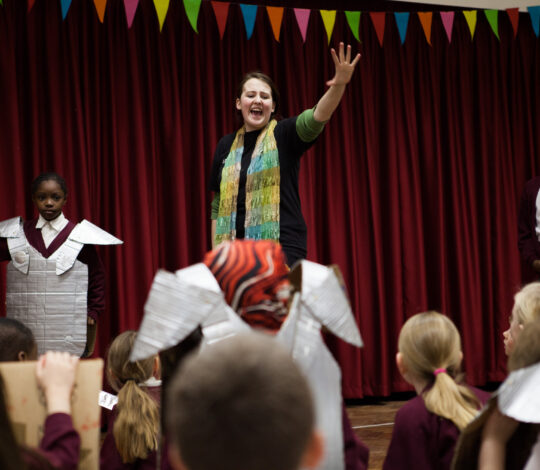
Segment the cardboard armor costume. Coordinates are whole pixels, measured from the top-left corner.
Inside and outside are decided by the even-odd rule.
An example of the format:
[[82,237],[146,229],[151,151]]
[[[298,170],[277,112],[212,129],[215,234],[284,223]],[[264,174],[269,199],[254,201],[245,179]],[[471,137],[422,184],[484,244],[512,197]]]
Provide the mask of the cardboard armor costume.
[[86,344],[87,317],[88,266],[76,259],[85,244],[102,245],[120,244],[123,242],[91,223],[85,220],[76,225],[66,240],[50,257],[46,258],[30,245],[25,235],[22,218],[16,217],[0,223],[0,237],[6,238],[11,258],[7,268],[6,308],[7,317],[17,319],[30,328],[35,336],[39,355],[49,350],[65,351],[78,356],[83,354]]

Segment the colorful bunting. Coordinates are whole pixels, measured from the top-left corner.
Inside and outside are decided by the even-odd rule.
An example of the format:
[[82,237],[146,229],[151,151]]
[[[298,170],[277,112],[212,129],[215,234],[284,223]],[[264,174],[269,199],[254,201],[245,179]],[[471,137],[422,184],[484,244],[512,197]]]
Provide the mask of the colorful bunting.
[[427,42],[431,47],[431,33],[432,19],[433,13],[431,12],[418,12],[418,16],[425,34]]
[[346,18],[349,26],[355,38],[358,42],[361,42],[359,38],[359,28],[361,12],[359,11],[345,11]]
[[452,11],[448,11],[450,12],[440,12],[441,19],[448,38],[449,43],[451,43],[452,32],[453,26],[454,16],[454,12]]
[[531,20],[534,32],[537,37],[539,36],[540,24],[540,6],[531,6],[527,7]]
[[139,2],[139,0],[124,0],[124,6],[128,28],[128,29],[131,28],[136,10]]
[[35,2],[35,0],[28,0],[28,5],[27,12],[31,12],[30,11],[32,8]]
[[160,26],[160,31],[161,31],[168,11],[169,5],[169,0],[153,0],[155,8],[157,13]]
[[61,4],[62,16],[63,20],[65,20],[66,16],[71,4],[71,0],[61,0]]
[[100,21],[102,24],[104,20],[105,9],[106,9],[107,0],[94,0],[94,4]]
[[469,28],[471,36],[471,40],[473,39],[475,31],[477,19],[477,11],[475,10],[466,10],[468,11],[463,11],[463,13]]
[[228,14],[230,2],[211,1],[211,2],[217,22],[221,40],[222,39],[225,31]]
[[197,26],[197,22],[201,4],[201,0],[184,0],[184,7],[189,21],[194,31],[198,34]]
[[407,31],[409,18],[410,14],[407,12],[395,12],[394,14],[398,29],[401,41],[401,44],[403,44],[405,40]]
[[490,9],[486,10],[484,10],[485,15],[490,25],[492,30],[496,36],[499,41],[500,41],[498,30],[498,10]]
[[516,38],[518,29],[519,19],[519,8],[508,8],[510,9],[506,9],[506,11],[509,17],[513,30],[514,34],[514,38]]
[[336,14],[336,10],[320,10],[320,12],[325,28],[327,35],[328,40],[328,44],[330,44],[330,42],[333,30],[335,24]]
[[298,26],[300,30],[304,44],[306,40],[307,29],[311,10],[305,9],[295,8],[294,11]]
[[248,41],[251,37],[254,29],[258,6],[257,5],[239,4],[243,15],[246,32]]
[[283,17],[284,9],[283,7],[275,7],[267,6],[266,8],[270,21],[274,36],[277,42],[279,42],[280,33],[281,25]]
[[385,27],[385,22],[386,12],[370,12],[370,16],[375,29],[380,46],[383,47],[383,43]]

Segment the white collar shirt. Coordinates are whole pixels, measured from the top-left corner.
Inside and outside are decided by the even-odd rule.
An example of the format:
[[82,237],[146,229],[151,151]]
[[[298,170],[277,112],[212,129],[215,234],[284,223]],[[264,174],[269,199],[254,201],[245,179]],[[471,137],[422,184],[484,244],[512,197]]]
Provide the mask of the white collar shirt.
[[65,228],[68,223],[68,221],[62,213],[52,221],[48,221],[40,215],[38,221],[36,225],[36,229],[41,229],[41,232],[46,249],[61,231]]

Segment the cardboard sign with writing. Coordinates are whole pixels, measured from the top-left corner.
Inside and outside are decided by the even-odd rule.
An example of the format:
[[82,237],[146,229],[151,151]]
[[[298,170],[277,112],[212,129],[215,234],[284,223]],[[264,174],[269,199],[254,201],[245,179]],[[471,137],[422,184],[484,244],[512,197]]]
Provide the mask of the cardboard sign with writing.
[[[17,441],[34,448],[38,447],[43,435],[43,426],[47,414],[44,395],[38,387],[35,375],[36,361],[14,362],[0,363],[0,371],[5,383],[8,412],[13,425]],[[81,451],[78,469],[83,470],[97,470],[99,466],[99,453],[100,421],[101,413],[98,401],[102,385],[103,359],[92,359],[79,362],[71,403],[73,423],[81,438]]]

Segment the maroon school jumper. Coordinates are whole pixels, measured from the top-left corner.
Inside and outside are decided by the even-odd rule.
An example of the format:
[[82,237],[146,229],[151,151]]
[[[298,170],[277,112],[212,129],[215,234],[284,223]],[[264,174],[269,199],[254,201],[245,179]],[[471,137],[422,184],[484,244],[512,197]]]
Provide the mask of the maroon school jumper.
[[[105,304],[105,273],[103,265],[93,245],[84,245],[77,258],[80,261],[88,266],[87,314],[97,321],[100,313],[104,310]],[[47,247],[46,249],[40,229],[36,229],[38,218],[24,222],[23,226],[26,238],[29,244],[39,252],[44,258],[48,258],[64,243],[75,226],[75,224],[69,220],[66,226]],[[11,258],[6,239],[0,237],[0,261],[9,261]]]
[[[450,469],[455,446],[460,432],[453,422],[428,411],[421,396],[417,396],[408,402],[396,413],[391,441],[384,464],[383,470],[413,469],[418,470],[446,470]],[[482,405],[488,400],[490,393],[470,387]]]
[[[44,424],[44,435],[37,451],[30,451],[22,448],[22,457],[27,469],[33,470],[50,469],[49,464],[58,469],[63,470],[76,470],[78,465],[79,459],[81,440],[79,435],[73,426],[71,415],[64,413],[54,413],[47,417]],[[39,458],[34,454],[39,454],[46,462]]]
[[531,267],[534,260],[540,259],[540,242],[536,233],[537,222],[536,217],[536,201],[540,187],[540,177],[536,177],[528,181],[525,186],[521,199],[519,210],[518,227],[518,246],[522,259]]

